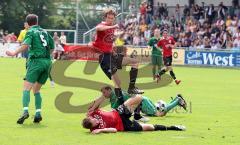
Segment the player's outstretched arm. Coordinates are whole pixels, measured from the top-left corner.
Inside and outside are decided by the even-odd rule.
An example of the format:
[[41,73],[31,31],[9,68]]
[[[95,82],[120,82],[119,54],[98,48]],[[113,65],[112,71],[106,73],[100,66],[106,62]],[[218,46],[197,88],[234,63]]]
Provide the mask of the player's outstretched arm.
[[92,114],[90,113],[94,112],[94,110],[98,109],[100,105],[104,102],[106,98],[104,96],[100,96],[100,97],[93,101],[92,105],[90,106],[88,110],[88,114]]
[[119,28],[119,25],[117,24],[112,26],[100,25],[96,27],[96,31],[104,31],[110,29],[114,29]]
[[6,51],[6,54],[9,56],[15,56],[20,53],[26,50],[27,50],[28,46],[29,45],[23,44],[20,48],[13,52],[9,51]]
[[117,129],[115,128],[105,128],[103,129],[96,129],[91,132],[93,134],[106,133],[116,133],[117,131]]

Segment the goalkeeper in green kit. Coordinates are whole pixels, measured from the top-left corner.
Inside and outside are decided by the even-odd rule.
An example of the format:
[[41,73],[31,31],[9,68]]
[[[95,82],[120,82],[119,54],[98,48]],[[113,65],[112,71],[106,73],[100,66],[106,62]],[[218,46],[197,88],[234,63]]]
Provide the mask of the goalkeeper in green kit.
[[32,88],[35,98],[35,107],[36,111],[33,123],[38,123],[42,120],[41,111],[42,98],[40,92],[40,90],[43,84],[45,84],[48,78],[50,69],[52,64],[51,61],[50,54],[50,50],[54,49],[54,42],[52,37],[43,29],[38,25],[38,16],[34,14],[30,14],[26,16],[26,21],[30,27],[28,31],[20,48],[15,51],[15,52],[8,51],[5,53],[9,56],[14,56],[28,49],[29,55],[29,57],[27,63],[27,70],[24,83],[23,94],[22,99],[23,109],[23,113],[22,115],[17,121],[18,124],[23,124],[25,119],[29,118],[29,114],[28,109],[30,101],[30,92]]
[[160,71],[162,66],[162,53],[161,48],[160,50],[157,46],[157,44],[160,39],[160,31],[159,29],[155,29],[154,32],[154,37],[153,37],[149,40],[148,45],[151,49],[152,47],[152,66],[153,66],[152,70],[153,76],[153,80],[157,79],[155,77],[156,73]]

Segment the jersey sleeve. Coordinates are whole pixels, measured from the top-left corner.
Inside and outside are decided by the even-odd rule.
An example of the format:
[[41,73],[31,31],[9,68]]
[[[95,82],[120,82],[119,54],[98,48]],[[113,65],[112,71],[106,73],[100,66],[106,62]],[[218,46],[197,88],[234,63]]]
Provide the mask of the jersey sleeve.
[[117,100],[116,94],[115,96],[113,92],[112,95],[110,97],[111,108],[116,109],[119,105],[118,98]]
[[152,47],[153,45],[152,39],[151,38],[148,42],[148,45]]
[[26,34],[25,38],[24,39],[23,44],[28,45],[30,46],[32,43],[32,41],[33,37],[31,32],[29,30]]
[[55,45],[54,46],[54,41],[51,35],[48,33],[48,39],[49,43],[48,41],[49,45],[49,49],[54,49]]
[[176,42],[172,36],[171,39],[173,41],[171,41],[174,46]]
[[157,45],[158,47],[162,47],[162,41],[160,41],[162,40],[158,41]]

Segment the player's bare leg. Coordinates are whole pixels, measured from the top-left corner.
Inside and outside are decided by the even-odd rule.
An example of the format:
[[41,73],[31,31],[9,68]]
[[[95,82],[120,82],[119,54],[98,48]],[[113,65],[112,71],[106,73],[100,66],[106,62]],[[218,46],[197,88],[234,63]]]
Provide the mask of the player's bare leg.
[[40,90],[42,86],[43,85],[39,83],[35,83],[33,87],[33,91],[35,98],[35,107],[36,111],[34,119],[34,121],[32,122],[37,123],[38,123],[42,120],[41,111],[42,98],[40,92]]
[[174,72],[173,73],[173,69],[172,66],[168,66],[168,70],[170,71],[171,78],[172,77],[177,85],[181,83],[181,80],[177,80]]
[[[169,130],[184,131],[186,129],[185,126],[178,126],[178,125],[167,127],[169,126],[160,125],[144,124],[140,124],[142,127],[143,131],[160,131],[158,130],[165,131]],[[135,107],[139,105],[142,101],[142,99],[143,99],[141,95],[136,95],[136,96],[131,98],[127,100],[124,104],[128,109],[131,113],[135,108]]]
[[164,66],[159,73],[156,74],[155,77],[157,81],[157,83],[161,80],[161,76],[167,72],[168,70],[169,69],[165,66]]
[[142,94],[145,92],[142,90],[138,89],[135,85],[138,73],[138,63],[139,63],[137,59],[135,59],[127,57],[123,57],[122,65],[125,66],[131,66],[131,69],[129,75],[130,73],[130,79],[128,91],[129,94]]
[[136,108],[138,106],[139,106],[142,101],[142,99],[143,99],[141,95],[134,95],[136,96],[132,97],[125,102],[124,101],[124,105],[129,109],[129,111],[133,112]]
[[23,88],[23,95],[22,99],[23,109],[23,113],[22,115],[17,121],[18,124],[23,124],[25,120],[25,119],[29,118],[29,114],[28,109],[30,101],[30,92],[33,86],[33,84],[27,81],[24,81]]
[[181,80],[177,80],[174,71],[173,73],[173,69],[172,66],[165,66],[156,76],[157,80],[157,84],[161,78],[162,75],[169,71],[170,71],[170,74],[173,79],[177,85],[181,83]]

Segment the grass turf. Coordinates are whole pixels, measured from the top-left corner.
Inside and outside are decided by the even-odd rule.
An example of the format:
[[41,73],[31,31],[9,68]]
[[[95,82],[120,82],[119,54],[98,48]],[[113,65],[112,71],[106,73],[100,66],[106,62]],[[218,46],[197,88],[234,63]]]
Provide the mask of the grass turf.
[[[81,128],[81,121],[86,114],[72,113],[61,113],[55,106],[55,100],[57,95],[63,91],[72,91],[74,94],[70,101],[71,104],[76,105],[83,104],[89,102],[100,95],[98,91],[74,87],[69,87],[57,85],[51,89],[49,81],[43,88],[41,92],[43,97],[43,121],[37,125],[32,123],[34,112],[34,98],[31,94],[30,111],[31,117],[22,125],[17,125],[16,120],[22,112],[21,98],[22,94],[22,79],[25,73],[25,60],[20,59],[0,58],[1,68],[0,115],[0,145],[105,145],[109,144],[114,145],[134,145],[139,144],[151,145],[151,144],[198,145],[206,144],[213,145],[222,145],[239,144],[239,134],[240,119],[239,112],[240,104],[239,91],[240,81],[239,70],[229,69],[203,68],[177,67],[174,68],[177,77],[182,79],[182,84],[177,86],[173,83],[167,86],[156,89],[145,90],[145,95],[155,101],[161,98],[162,100],[169,101],[171,96],[175,96],[178,92],[184,95],[189,105],[191,101],[191,110],[186,113],[179,109],[171,112],[164,118],[150,117],[150,123],[155,124],[163,124],[167,125],[182,124],[187,127],[187,131],[183,132],[176,132],[172,131],[164,132],[128,132],[112,134],[91,135],[88,130]],[[75,77],[86,77],[82,72],[84,66],[84,62],[74,62],[64,74]],[[88,77],[91,80],[95,80],[99,82],[111,83],[99,68],[97,73]],[[103,109],[110,110],[109,105]],[[137,82],[146,81],[139,79]]]

